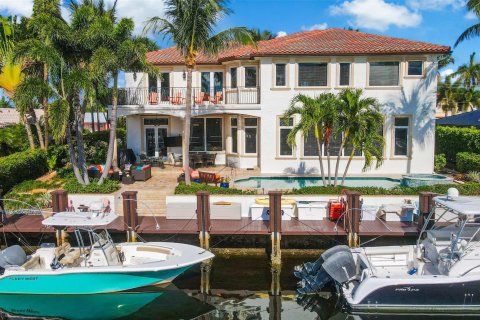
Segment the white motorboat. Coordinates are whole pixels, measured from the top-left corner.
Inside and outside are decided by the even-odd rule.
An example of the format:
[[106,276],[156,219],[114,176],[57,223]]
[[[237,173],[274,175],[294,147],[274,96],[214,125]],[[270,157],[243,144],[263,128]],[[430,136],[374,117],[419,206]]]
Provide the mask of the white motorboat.
[[114,244],[107,230],[107,226],[117,218],[116,213],[86,212],[60,212],[42,221],[43,225],[60,229],[73,228],[78,246],[72,247],[67,241],[57,247],[51,244],[44,244],[28,257],[20,246],[9,247],[0,253],[0,294],[85,294],[117,292],[162,283],[168,283],[194,265],[213,257],[213,253],[198,247],[185,244],[165,242],[139,242]]
[[397,246],[368,247],[351,249],[346,246],[337,246],[325,251],[317,261],[297,267],[296,276],[301,278],[302,287],[298,292],[305,294],[319,292],[328,282],[333,283],[346,302],[347,306],[354,312],[396,312],[400,311],[417,312],[480,312],[480,198],[457,197],[454,192],[452,197],[442,196],[434,197],[434,207],[430,213],[415,245]]

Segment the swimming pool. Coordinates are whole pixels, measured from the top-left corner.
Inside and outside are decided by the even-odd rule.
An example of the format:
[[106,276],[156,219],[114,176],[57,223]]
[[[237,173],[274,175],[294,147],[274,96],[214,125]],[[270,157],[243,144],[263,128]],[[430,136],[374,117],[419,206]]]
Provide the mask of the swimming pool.
[[[308,186],[323,186],[321,177],[276,176],[278,177],[252,177],[245,179],[240,179],[235,181],[235,187],[242,188],[253,188],[276,189],[287,189],[300,188]],[[343,186],[358,187],[375,187],[392,188],[400,185],[402,180],[385,177],[347,177]],[[341,179],[339,179],[339,186],[341,183]]]

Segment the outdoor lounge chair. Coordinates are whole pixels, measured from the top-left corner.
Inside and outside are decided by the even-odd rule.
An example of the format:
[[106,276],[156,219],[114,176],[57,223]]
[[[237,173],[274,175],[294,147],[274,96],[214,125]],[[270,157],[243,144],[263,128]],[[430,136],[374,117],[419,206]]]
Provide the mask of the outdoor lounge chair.
[[200,166],[203,166],[203,159],[201,155],[199,154],[191,154],[190,157],[190,163],[192,168],[196,168]]
[[178,92],[171,97],[170,98],[170,103],[176,105],[182,104],[183,99],[181,95],[182,95],[181,92]]
[[200,94],[195,96],[194,99],[195,104],[202,104],[204,103],[205,93],[206,92],[200,92]]
[[218,91],[216,92],[214,97],[210,99],[210,102],[214,104],[219,104],[223,99],[223,93],[220,91]]
[[158,104],[158,93],[156,92],[150,92],[149,95],[149,104],[154,105]]
[[142,166],[137,166],[132,168],[131,172],[133,176],[135,181],[145,181],[151,178],[151,165],[144,165]]
[[198,171],[200,181],[203,183],[207,184],[211,183],[215,184],[216,187],[220,181],[220,176],[216,173],[200,171]]

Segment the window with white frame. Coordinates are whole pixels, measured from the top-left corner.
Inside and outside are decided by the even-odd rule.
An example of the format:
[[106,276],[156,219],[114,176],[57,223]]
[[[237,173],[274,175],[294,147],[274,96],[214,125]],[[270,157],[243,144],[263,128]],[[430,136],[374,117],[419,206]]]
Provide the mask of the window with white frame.
[[315,131],[313,127],[309,130],[309,131],[303,134],[303,156],[307,157],[310,156],[318,156],[319,153],[317,141],[315,135]]
[[409,117],[394,117],[394,156],[409,156],[409,141],[410,121]]
[[407,75],[410,76],[422,76],[423,74],[423,61],[408,61],[407,64]]
[[223,149],[222,138],[222,118],[192,118],[191,123],[190,147],[190,151],[220,151]]
[[397,61],[391,61],[385,62],[369,62],[369,86],[399,86],[400,63]]
[[301,87],[324,86],[327,86],[328,82],[327,77],[328,73],[327,69],[328,63],[298,63],[298,86]]
[[245,118],[244,121],[245,143],[245,154],[256,154],[257,152],[257,146],[258,126],[258,122],[257,118]]
[[350,76],[351,70],[350,72],[351,66],[351,64],[349,63],[340,63],[339,66],[339,86],[350,86]]
[[230,82],[231,88],[237,88],[237,69],[238,68],[234,67],[230,69]]
[[281,156],[292,156],[293,154],[293,148],[288,143],[288,136],[291,131],[293,128],[293,124],[294,120],[293,117],[291,117],[287,119],[280,118],[278,119],[279,125],[278,124],[279,132],[279,137],[278,141],[279,145],[278,148],[280,157]]
[[282,87],[286,86],[286,64],[284,63],[278,63],[280,64],[275,64],[275,86],[278,87]]
[[251,66],[249,67],[245,67],[245,87],[249,88],[253,88],[257,86],[257,69],[255,66]]
[[236,118],[231,118],[231,153],[238,153],[238,119]]

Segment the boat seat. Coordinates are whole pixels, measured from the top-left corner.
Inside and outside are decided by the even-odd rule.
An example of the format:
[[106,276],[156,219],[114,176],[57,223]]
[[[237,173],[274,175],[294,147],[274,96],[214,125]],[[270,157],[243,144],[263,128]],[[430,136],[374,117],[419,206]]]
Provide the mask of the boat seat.
[[45,267],[43,259],[39,256],[34,256],[31,258],[21,266],[23,269],[28,270],[41,269],[45,269]]
[[169,255],[172,253],[171,249],[166,248],[154,247],[137,247],[136,251],[143,252],[150,252],[159,253],[167,255]]
[[76,248],[78,249],[71,249],[67,252],[66,253],[63,258],[60,259],[60,264],[68,266],[77,266],[80,264],[81,260],[80,258],[81,254],[80,249]]

